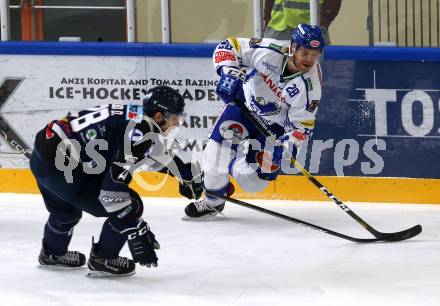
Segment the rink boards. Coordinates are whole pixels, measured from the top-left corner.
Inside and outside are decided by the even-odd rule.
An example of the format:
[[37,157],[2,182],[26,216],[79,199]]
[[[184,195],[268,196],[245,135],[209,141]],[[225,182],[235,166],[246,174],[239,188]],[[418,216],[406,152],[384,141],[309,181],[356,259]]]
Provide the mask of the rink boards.
[[[351,177],[317,176],[317,179],[342,201],[421,204],[440,204],[439,195],[440,181],[436,179],[381,178]],[[236,198],[259,199],[297,200],[312,201],[328,201],[329,199],[318,189],[303,176],[280,176],[276,182],[272,182],[264,191],[257,193],[245,193],[234,181],[237,191],[233,194]],[[175,179],[160,173],[141,172],[140,177],[136,177],[131,185],[141,196],[162,197],[181,197],[178,192],[178,185]],[[0,169],[0,192],[19,193],[39,193],[33,177],[28,169]]]
[[[440,52],[433,48],[387,48],[329,47],[326,52],[323,64],[324,80],[323,96],[320,104],[314,137],[300,153],[299,161],[327,187],[345,201],[397,202],[408,203],[440,203],[440,187],[438,181],[440,170],[437,154],[440,148],[440,91],[439,86]],[[215,96],[216,76],[212,68],[211,57],[214,45],[186,45],[91,43],[8,43],[0,43],[0,115],[7,128],[13,131],[19,139],[10,141],[19,151],[31,148],[35,134],[47,121],[64,116],[68,110],[77,110],[108,103],[140,103],[146,88],[165,84],[179,89],[187,104],[185,127],[178,136],[180,142],[174,149],[183,151],[183,158],[189,160],[194,152],[198,154],[223,105]],[[0,192],[38,192],[29,171],[26,158],[8,145],[4,138],[0,137]],[[255,195],[238,193],[237,196],[280,199],[325,200],[319,190],[293,169],[263,192]],[[144,196],[178,196],[174,180],[168,180],[155,192],[151,186],[137,187]],[[161,174],[141,173],[147,182],[160,182]]]

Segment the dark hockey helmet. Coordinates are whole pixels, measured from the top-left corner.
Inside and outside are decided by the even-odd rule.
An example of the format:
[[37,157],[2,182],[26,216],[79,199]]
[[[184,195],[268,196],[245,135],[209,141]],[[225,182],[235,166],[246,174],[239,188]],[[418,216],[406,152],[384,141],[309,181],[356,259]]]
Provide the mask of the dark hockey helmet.
[[144,110],[147,116],[152,116],[158,111],[162,113],[166,119],[170,114],[175,114],[180,116],[184,116],[184,111],[185,103],[183,98],[181,94],[176,90],[168,86],[158,86],[148,90],[143,100],[143,104]]
[[313,49],[317,50],[322,51],[325,45],[325,41],[321,30],[319,26],[314,26],[307,24],[299,24],[297,28],[292,31],[291,38],[291,43],[296,43],[296,49],[302,46],[308,49]]

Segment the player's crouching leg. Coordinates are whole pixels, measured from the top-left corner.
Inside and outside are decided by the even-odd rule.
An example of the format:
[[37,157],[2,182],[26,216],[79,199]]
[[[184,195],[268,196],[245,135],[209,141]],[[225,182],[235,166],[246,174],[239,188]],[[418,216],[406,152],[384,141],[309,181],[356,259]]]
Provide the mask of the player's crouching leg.
[[[202,161],[204,176],[204,189],[218,194],[230,196],[234,191],[234,187],[229,181],[229,165],[235,154],[235,149],[233,150],[226,145],[223,145],[211,139],[210,139],[206,145],[203,152],[203,163]],[[189,220],[193,221],[198,220],[212,220],[216,215],[221,214],[225,206],[224,200],[209,196],[206,196],[205,198],[191,203],[186,206],[183,220]]]
[[73,268],[78,268],[83,266],[86,260],[85,255],[77,251],[68,251],[67,249],[71,239],[74,226],[78,223],[81,218],[81,212],[78,211],[76,215],[70,221],[62,222],[56,218],[51,214],[45,226],[45,230],[44,237],[42,241],[42,247],[38,259],[39,263],[42,268],[58,269]]
[[[154,250],[160,248],[159,243],[155,240],[155,236],[150,230],[148,224],[141,218],[143,211],[143,206],[141,198],[132,190],[130,194],[132,202],[129,206],[111,214],[104,224],[101,233],[99,243],[93,243],[88,263],[89,270],[86,276],[96,277],[129,276],[135,274],[135,262],[148,267],[155,266],[156,268],[158,259]],[[119,256],[119,252],[127,240],[133,260]]]

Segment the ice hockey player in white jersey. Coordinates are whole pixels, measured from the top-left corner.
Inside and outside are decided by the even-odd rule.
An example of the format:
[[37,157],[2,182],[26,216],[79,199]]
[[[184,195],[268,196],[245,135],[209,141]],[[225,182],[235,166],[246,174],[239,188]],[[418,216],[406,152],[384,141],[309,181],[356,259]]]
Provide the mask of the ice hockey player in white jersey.
[[[287,167],[291,167],[289,159],[283,159],[283,153],[294,158],[302,143],[309,138],[314,127],[316,113],[321,94],[321,71],[318,61],[325,43],[319,26],[301,24],[293,30],[290,44],[271,39],[256,39],[230,38],[221,42],[214,51],[213,60],[216,71],[220,77],[216,90],[217,95],[224,101],[226,105],[213,128],[203,154],[204,188],[217,194],[231,195],[235,187],[230,183],[229,175],[233,176],[246,192],[256,192],[263,189],[283,171],[287,172]],[[190,203],[185,209],[186,219],[206,219],[216,215],[224,209],[224,200],[205,195],[204,199]],[[276,141],[268,141],[248,118],[243,115],[237,103],[242,103],[277,137]]]

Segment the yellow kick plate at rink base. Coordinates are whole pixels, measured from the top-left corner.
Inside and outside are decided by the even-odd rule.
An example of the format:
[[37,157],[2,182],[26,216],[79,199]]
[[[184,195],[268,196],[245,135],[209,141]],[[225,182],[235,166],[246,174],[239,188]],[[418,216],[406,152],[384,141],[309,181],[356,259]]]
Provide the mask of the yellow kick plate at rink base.
[[[317,176],[316,178],[342,201],[359,202],[402,203],[433,204],[440,204],[440,180],[432,179],[353,177],[341,177]],[[234,198],[315,201],[328,201],[329,199],[303,176],[279,176],[275,182],[271,182],[265,191],[257,193],[246,193],[235,184],[236,188]],[[141,172],[136,175],[131,185],[141,196],[162,197],[179,197],[177,181],[171,177],[166,178],[165,174],[148,172]],[[0,192],[7,193],[39,193],[38,188],[29,169],[0,169]]]

